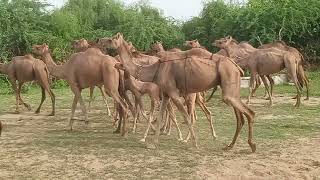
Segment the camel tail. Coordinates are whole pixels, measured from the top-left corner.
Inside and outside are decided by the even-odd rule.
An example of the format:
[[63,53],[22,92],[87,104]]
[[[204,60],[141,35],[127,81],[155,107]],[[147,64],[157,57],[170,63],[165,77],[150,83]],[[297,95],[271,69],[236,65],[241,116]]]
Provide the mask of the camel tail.
[[213,96],[217,89],[217,87],[216,87],[212,89],[212,92],[208,99],[207,98],[206,102],[209,102]]

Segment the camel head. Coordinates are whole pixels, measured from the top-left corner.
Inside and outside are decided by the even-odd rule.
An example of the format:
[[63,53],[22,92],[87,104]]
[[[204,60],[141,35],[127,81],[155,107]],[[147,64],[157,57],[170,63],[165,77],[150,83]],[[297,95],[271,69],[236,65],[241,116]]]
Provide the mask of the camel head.
[[214,41],[214,43],[212,43],[212,45],[217,47],[221,49],[223,49],[229,46],[231,43],[236,42],[231,36],[227,36],[227,37],[222,38]]
[[129,51],[132,53],[137,53],[138,52],[137,49],[133,46],[132,42],[128,42]]
[[184,46],[192,48],[200,48],[201,46],[199,42],[197,41],[199,40],[193,40],[189,41],[186,41],[184,44]]
[[164,49],[162,44],[163,43],[158,41],[152,45],[151,49],[156,52],[160,52],[164,50]]
[[74,40],[72,43],[72,47],[75,51],[79,52],[85,50],[89,47],[89,44],[87,40],[83,38],[79,40]]
[[32,48],[33,53],[37,55],[43,55],[49,52],[49,46],[45,43],[41,45],[33,45]]
[[99,39],[98,44],[100,47],[104,47],[112,49],[118,49],[121,45],[122,44],[124,39],[123,40],[123,35],[120,33],[118,33],[111,38],[103,38]]

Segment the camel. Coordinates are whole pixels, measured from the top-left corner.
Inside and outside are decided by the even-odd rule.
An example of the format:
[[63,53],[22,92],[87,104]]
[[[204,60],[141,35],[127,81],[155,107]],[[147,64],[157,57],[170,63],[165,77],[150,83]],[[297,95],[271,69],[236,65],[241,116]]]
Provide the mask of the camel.
[[67,81],[74,95],[69,123],[70,130],[74,129],[73,128],[74,118],[75,109],[79,100],[84,117],[85,124],[89,123],[86,109],[81,93],[83,89],[103,84],[106,92],[109,95],[121,106],[124,116],[124,120],[122,126],[122,136],[126,135],[126,122],[127,104],[122,98],[119,92],[120,80],[120,76],[118,70],[113,66],[118,62],[113,57],[103,54],[99,49],[95,48],[88,48],[85,52],[81,52],[73,54],[67,62],[62,65],[56,65],[52,58],[47,43],[42,45],[33,45],[33,51],[34,53],[41,56],[43,61],[47,64],[49,71],[51,75]]
[[[245,42],[238,43],[237,41],[230,36],[226,36],[228,37],[225,37],[215,41],[212,45],[217,47],[221,49],[218,53],[222,55],[227,55],[225,56],[233,58],[235,59],[239,59],[243,58],[247,56],[251,53],[257,50],[257,49],[250,45],[249,43]],[[267,78],[269,82],[270,86],[271,97],[273,94],[274,81],[270,75],[266,75],[265,77],[255,77],[255,85],[252,91],[252,96],[255,96],[255,93],[258,88],[261,84],[261,82],[260,78],[263,79]],[[267,96],[268,95],[267,90],[265,85],[265,96]],[[269,97],[267,99],[271,100],[269,98]]]
[[[75,51],[76,52],[83,52],[85,51],[91,46],[86,39],[83,38],[79,40],[74,40],[72,43],[72,47]],[[104,90],[103,92],[102,85],[98,85],[97,87],[98,87],[100,91],[107,109],[108,116],[111,116],[111,112],[108,104],[105,92]],[[88,111],[90,111],[91,104],[93,100],[93,96],[94,88],[96,87],[92,86],[94,87],[90,87],[90,97],[88,107]]]
[[[45,91],[47,92],[51,98],[52,104],[52,111],[48,116],[55,116],[55,96],[50,87],[49,78],[49,72],[47,66],[40,60],[35,58],[30,55],[26,55],[24,56],[19,56],[13,57],[12,61],[6,64],[0,63],[0,73],[8,75],[9,80],[15,93],[16,99],[16,113],[20,113],[19,104],[22,103],[30,112],[31,108],[30,105],[24,102],[21,97],[21,88],[25,82],[36,81],[41,88],[42,96],[40,104],[35,113],[39,115],[41,107],[46,97]],[[16,85],[18,80],[18,86]]]
[[132,55],[128,48],[128,44],[124,39],[122,33],[118,33],[111,38],[103,38],[99,40],[99,44],[111,48],[116,49],[121,57],[120,60],[126,69],[136,78],[144,82],[154,82],[160,87],[163,93],[161,105],[156,124],[157,125],[156,132],[154,139],[154,145],[159,145],[160,125],[164,117],[164,111],[167,106],[169,99],[171,99],[183,116],[185,121],[187,122],[194,146],[198,147],[190,116],[189,115],[184,107],[179,94],[184,94],[201,92],[213,87],[220,85],[222,92],[223,100],[226,104],[231,105],[234,109],[237,121],[237,128],[233,140],[225,149],[227,150],[231,149],[234,145],[241,129],[244,124],[244,115],[247,117],[249,126],[248,143],[250,145],[252,152],[256,152],[256,146],[252,139],[253,135],[253,122],[255,114],[246,104],[242,103],[240,96],[240,81],[241,69],[233,63],[231,59],[223,56],[213,54],[203,49],[193,49],[186,51],[178,52],[174,52],[171,54],[166,54],[167,58],[162,58],[157,63],[146,66],[139,66],[132,61]]
[[[252,48],[250,44],[244,43],[246,47],[235,44],[237,43],[232,37],[228,36],[228,37],[217,40],[212,44],[216,45],[218,47],[226,49],[230,57],[236,57],[237,62],[240,63],[242,68],[248,68],[251,73],[248,101],[246,102],[250,103],[250,99],[252,95],[254,82],[258,80],[256,75],[259,75],[265,86],[265,90],[267,91],[270,107],[273,103],[272,98],[272,92],[269,91],[269,86],[266,80],[266,76],[270,81],[271,91],[272,91],[274,83],[270,76],[271,74],[279,72],[286,67],[288,71],[288,74],[292,77],[297,90],[296,102],[295,106],[298,107],[300,106],[301,101],[300,101],[303,82],[303,78],[297,78],[299,77],[303,77],[302,72],[304,74],[303,68],[301,63],[302,71],[298,71],[300,59],[301,57],[287,50],[282,50],[278,48],[258,49]],[[251,62],[245,62],[246,60]]]
[[[213,139],[217,138],[213,125],[211,113],[205,104],[204,98],[204,93],[202,92],[200,93],[192,93],[188,94],[183,98],[185,98],[186,106],[187,104],[188,113],[191,117],[191,121],[193,125],[197,119],[195,105],[196,103],[201,109],[206,116],[209,123],[210,124],[211,132]],[[177,52],[181,52],[181,50],[179,51],[174,51],[168,52],[170,51],[165,51],[163,47],[161,42],[157,42],[152,45],[152,50],[156,52],[158,56],[165,56],[166,53]],[[186,40],[185,45],[192,48],[203,48],[197,40],[192,40],[194,41],[187,41]],[[189,139],[191,134],[189,132],[187,136],[187,138],[183,141],[187,142]],[[215,91],[214,89],[213,92]]]
[[266,49],[274,47],[272,48],[277,48],[281,50],[288,51],[293,54],[296,58],[298,62],[297,61],[298,69],[298,76],[299,82],[304,82],[300,84],[302,85],[301,86],[305,85],[306,87],[307,92],[307,96],[305,100],[309,100],[309,81],[305,73],[303,68],[304,60],[303,56],[296,48],[288,46],[284,41],[275,41],[275,42],[267,44],[264,44],[258,47],[258,49]]
[[[141,109],[143,109],[142,105],[142,101],[141,97],[146,93],[149,97],[151,101],[150,116],[149,114],[148,124],[147,128],[144,134],[144,137],[139,141],[144,142],[145,142],[147,136],[150,128],[154,119],[154,114],[156,110],[156,107],[158,107],[160,103],[161,93],[160,87],[154,83],[150,82],[142,82],[135,79],[130,74],[128,70],[124,68],[123,64],[119,63],[115,65],[116,68],[124,71],[125,88],[130,90],[135,96],[137,101],[136,104],[140,106]],[[177,122],[175,118],[172,119],[174,123],[177,128],[178,134],[178,140],[182,140],[182,134]],[[174,116],[173,108],[169,107],[168,110],[171,117]],[[136,130],[137,118],[135,118],[134,122],[133,133]],[[136,113],[138,110],[137,105],[136,107]],[[171,106],[172,106],[170,102],[168,106]]]
[[149,65],[157,62],[160,59],[157,57],[144,54],[139,51],[133,46],[132,42],[130,42],[128,43],[129,49],[133,55],[134,57],[134,62],[140,65]]

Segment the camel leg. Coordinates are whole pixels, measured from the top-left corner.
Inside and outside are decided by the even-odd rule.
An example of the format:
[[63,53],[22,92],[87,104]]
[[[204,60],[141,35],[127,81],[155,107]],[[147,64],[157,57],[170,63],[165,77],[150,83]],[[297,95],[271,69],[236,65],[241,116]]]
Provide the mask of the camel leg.
[[42,95],[40,104],[39,105],[39,106],[35,112],[37,114],[41,113],[40,112],[41,107],[43,103],[46,98],[45,90],[42,86],[41,89],[41,91]]
[[[121,132],[121,136],[123,136],[127,135],[127,130],[126,126],[127,116],[126,118],[127,110],[127,106],[126,102],[122,99],[118,91],[119,90],[112,90],[114,91],[109,91],[111,92],[107,94],[110,94],[113,99],[121,106],[123,112],[120,114],[123,114],[123,121],[121,121],[122,127]],[[105,85],[105,90],[107,90],[106,87]]]
[[140,113],[140,109],[138,101],[136,97],[135,98],[135,113],[134,120],[133,131],[131,132],[135,133],[136,132],[137,124],[138,114]]
[[43,103],[46,98],[45,90],[46,91],[47,91],[51,99],[52,105],[52,111],[49,115],[49,116],[53,116],[55,113],[55,96],[51,89],[50,88],[48,76],[49,75],[45,72],[47,71],[42,71],[39,69],[35,69],[35,74],[38,81],[39,86],[41,87],[42,93],[42,97],[41,102],[37,110],[36,109],[36,113],[40,113],[40,110]]
[[106,91],[103,91],[102,87],[99,87],[101,94],[103,98],[105,104],[107,108],[107,112],[109,117],[111,117],[111,113],[107,100],[107,96],[105,92]]
[[84,120],[86,125],[88,125],[89,124],[87,110],[86,112],[86,108],[83,98],[82,100],[81,91],[80,89],[78,96],[78,99],[80,103],[81,109],[84,115],[85,119]]
[[54,116],[55,114],[55,96],[51,89],[50,90],[50,86],[49,89],[46,89],[51,99],[52,103],[52,112],[48,115],[50,116]]
[[211,130],[211,133],[214,141],[217,137],[216,134],[216,133],[214,129],[212,115],[211,117],[211,112],[209,111],[207,107],[203,102],[199,102],[198,104],[206,116],[210,126]]
[[233,139],[231,143],[225,148],[223,149],[227,150],[231,149],[234,145],[239,135],[241,129],[244,123],[244,120],[243,115],[245,115],[247,117],[248,121],[248,144],[250,145],[252,152],[255,152],[256,151],[256,147],[255,142],[254,144],[252,140],[253,134],[253,121],[255,114],[249,107],[242,103],[240,99],[236,99],[232,98],[224,97],[224,102],[228,103],[226,104],[231,104],[233,107],[234,108],[237,119],[237,128]]
[[265,87],[265,89],[268,95],[269,102],[269,106],[272,106],[273,104],[273,102],[271,94],[269,90],[269,86],[266,79],[266,76],[261,76],[261,78]]
[[224,148],[224,150],[228,150],[232,148],[233,148],[234,144],[235,144],[241,130],[245,122],[244,123],[244,118],[240,111],[236,108],[234,107],[233,106],[234,110],[236,116],[237,124],[235,133],[232,141],[228,146]]
[[184,119],[187,123],[189,128],[189,132],[190,131],[194,146],[197,148],[198,148],[197,140],[196,139],[194,130],[192,125],[192,121],[189,114],[188,113],[184,107],[183,104],[179,98],[179,94],[176,92],[171,92],[170,97],[175,105],[176,105],[177,108],[184,117]]
[[77,96],[75,94],[74,97],[71,109],[71,114],[69,122],[69,127],[71,131],[73,130],[74,116],[78,100]]
[[91,104],[93,100],[93,98],[94,88],[96,87],[92,86],[89,88],[89,95],[90,93],[89,97],[90,95],[89,99],[88,108],[88,112],[90,112],[91,108]]
[[253,88],[254,86],[256,75],[256,73],[251,72],[250,82],[249,87],[249,93],[247,101],[247,104],[250,104],[252,93]]
[[303,83],[306,87],[307,94],[307,98],[306,96],[305,100],[309,100],[309,82],[304,70],[302,65],[299,65],[298,68],[298,74],[299,82]]
[[273,97],[274,83],[275,84],[273,79],[270,75],[266,75],[266,76],[269,81],[270,86],[270,90],[271,98]]
[[10,80],[12,87],[15,93],[16,101],[16,108],[15,113],[20,113],[19,106],[19,100],[20,102],[19,97],[19,96],[18,92],[19,94],[16,82],[15,78],[14,80]]
[[295,107],[299,107],[301,103],[301,94],[302,88],[299,83],[297,76],[297,67],[295,62],[290,61],[290,59],[285,59],[285,65],[287,69],[288,73],[291,77],[295,85],[297,92],[297,97]]
[[[188,113],[191,118],[191,122],[192,126],[194,126],[195,120],[195,106],[196,96],[198,95],[194,94],[190,95],[190,93],[187,97],[187,100],[186,101]],[[189,141],[191,135],[190,131],[189,131],[186,138],[185,138],[184,142],[188,142],[188,139]]]
[[163,94],[162,96],[162,100],[161,104],[160,111],[158,114],[158,115],[156,123],[156,131],[154,139],[154,144],[157,145],[159,144],[159,140],[161,124],[163,121],[165,113],[164,113],[167,106],[169,102],[169,100],[170,98],[166,95]]
[[154,119],[154,115],[156,108],[155,104],[156,104],[154,100],[151,100],[151,106],[149,118],[147,128],[144,134],[144,137],[139,141],[144,142],[145,142],[147,136],[153,120]]
[[261,84],[261,80],[260,77],[257,76],[255,79],[255,83],[256,82],[253,90],[252,91],[252,96],[250,97],[255,97],[256,96],[256,92],[258,88],[259,88]]
[[[178,140],[181,141],[183,140],[181,131],[177,121],[176,118],[173,106],[172,107],[172,103],[170,103],[168,104],[168,108],[169,118],[171,119],[170,121],[172,121],[175,125],[178,133]],[[171,122],[170,123],[169,126],[168,135],[170,135],[171,127]]]
[[23,101],[21,97],[21,91],[23,84],[22,82],[18,82],[18,91],[19,101],[29,110],[27,111],[31,111],[31,106]]

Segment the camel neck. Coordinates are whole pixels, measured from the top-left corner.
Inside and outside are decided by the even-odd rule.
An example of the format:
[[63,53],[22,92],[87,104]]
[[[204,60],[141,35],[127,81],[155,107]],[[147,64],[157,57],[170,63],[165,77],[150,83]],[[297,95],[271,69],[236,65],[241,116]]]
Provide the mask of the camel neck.
[[129,73],[131,75],[137,79],[144,82],[150,82],[154,81],[157,71],[160,65],[159,62],[149,65],[144,66],[138,65],[133,62],[133,58],[129,51],[129,48],[127,47],[127,43],[123,40],[121,45],[117,50],[120,57],[120,60],[122,64],[123,64],[125,68]]
[[64,66],[62,65],[58,65],[54,62],[50,53],[45,53],[42,57],[49,70],[51,75],[57,78],[61,79],[65,79],[64,72]]
[[4,74],[8,74],[8,65],[10,64],[4,64],[0,63],[0,73]]

